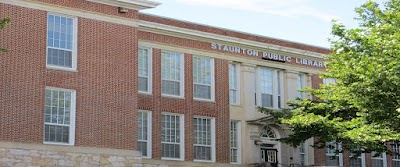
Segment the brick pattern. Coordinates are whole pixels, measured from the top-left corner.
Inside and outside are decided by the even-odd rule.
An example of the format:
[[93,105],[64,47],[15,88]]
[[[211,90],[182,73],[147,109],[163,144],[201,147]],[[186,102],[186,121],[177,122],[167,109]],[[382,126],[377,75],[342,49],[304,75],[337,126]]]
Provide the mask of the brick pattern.
[[[219,50],[215,50],[211,48],[211,44],[210,42],[206,42],[180,38],[166,35],[152,33],[150,32],[139,31],[139,40],[155,42],[163,43],[164,44],[176,46],[189,48],[192,49],[196,49],[218,53],[223,53],[228,54],[233,57],[244,57],[257,60],[262,61],[266,63],[277,63],[281,64],[283,62],[278,62],[269,60],[266,60],[262,59],[262,52],[259,52],[259,56],[258,57],[252,56],[245,54],[234,53],[227,51]],[[325,70],[322,68],[314,66],[310,66],[301,64],[297,64],[296,61],[295,57],[292,57],[292,61],[290,62],[284,62],[286,64],[292,66],[304,67],[309,68],[321,70]]]
[[237,32],[230,30],[223,29],[219,28],[196,24],[191,23],[177,20],[150,15],[139,13],[138,18],[141,20],[158,23],[192,30],[196,30],[209,33],[227,36],[254,41],[270,44],[287,47],[293,48],[325,54],[329,54],[330,50],[324,48],[313,46],[297,43],[284,40],[258,36],[254,35]]
[[44,3],[49,4],[60,6],[77,9],[85,11],[87,11],[99,13],[107,15],[111,15],[121,17],[134,19],[138,19],[138,11],[134,10],[130,10],[126,13],[119,13],[118,11],[118,7],[106,5],[98,3],[91,2],[84,0],[56,0],[58,1],[52,0],[36,0]]
[[46,69],[46,30],[47,12],[18,7],[4,4],[0,4],[0,16],[11,18],[12,22],[0,35],[3,47],[10,49],[7,53],[2,53],[0,57],[1,61],[0,102],[0,123],[0,141],[8,141],[38,143],[43,143],[45,88],[47,86],[77,90],[76,105],[76,129],[75,142],[76,146],[128,149],[136,149],[137,136],[135,132],[137,125],[137,83],[135,79],[137,75],[137,61],[137,32],[136,28],[82,18],[78,18],[78,72],[69,72],[57,70]]
[[202,116],[211,117],[216,119],[216,149],[217,147],[216,158],[217,162],[225,163],[229,163],[229,141],[229,128],[229,88],[225,85],[229,83],[228,68],[229,61],[215,58],[215,102],[206,102],[193,100],[193,92],[192,55],[184,53],[185,89],[185,98],[183,99],[166,97],[161,96],[161,50],[156,48],[152,49],[153,76],[152,95],[145,95],[139,94],[139,98],[138,103],[139,109],[148,110],[152,111],[152,127],[153,125],[152,139],[153,159],[161,159],[161,113],[165,112],[183,114],[185,121],[185,161],[192,161],[194,156],[193,153],[193,118],[196,116]]

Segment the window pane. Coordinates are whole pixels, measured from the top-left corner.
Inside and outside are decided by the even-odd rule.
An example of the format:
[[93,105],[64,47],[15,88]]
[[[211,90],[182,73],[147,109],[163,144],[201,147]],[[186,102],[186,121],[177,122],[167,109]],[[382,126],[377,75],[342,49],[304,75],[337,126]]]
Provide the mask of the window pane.
[[64,67],[72,67],[72,49],[73,37],[72,39],[73,23],[72,18],[65,17],[52,15],[48,16],[47,39],[47,64]]
[[179,96],[180,94],[180,82],[173,81],[169,81],[163,80],[162,83],[162,94],[174,95]]
[[273,107],[273,96],[269,94],[263,94],[261,95],[262,105],[264,107]]
[[162,140],[162,157],[173,158],[180,158],[180,138],[181,138],[180,134],[180,130],[179,121],[180,121],[179,116],[173,115],[167,115],[163,114],[162,117],[162,136],[161,134]]
[[149,92],[148,91],[148,78],[144,77],[140,77],[139,75],[138,80],[138,85],[139,91]]
[[162,52],[161,61],[161,68],[162,74],[161,72],[162,84],[162,94],[174,95],[179,96],[181,92],[179,91],[180,89],[181,77],[180,79],[181,71],[181,55],[176,53],[174,53]]
[[211,135],[211,119],[203,118],[194,118],[193,123],[194,121],[194,158],[198,160],[211,160],[211,147],[212,149],[211,140],[212,136]]
[[211,86],[201,85],[199,85],[195,84],[194,87],[194,97],[198,98],[207,99],[211,99]]

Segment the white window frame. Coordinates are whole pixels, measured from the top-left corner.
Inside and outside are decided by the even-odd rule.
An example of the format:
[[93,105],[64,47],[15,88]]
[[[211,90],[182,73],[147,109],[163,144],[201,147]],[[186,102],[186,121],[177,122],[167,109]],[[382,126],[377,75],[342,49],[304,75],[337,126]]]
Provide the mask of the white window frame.
[[[179,96],[167,94],[163,94],[161,89],[162,96],[167,97],[177,98],[181,98],[183,99],[185,95],[184,88],[185,84],[185,80],[184,69],[185,69],[184,54],[182,53],[175,52],[166,50],[162,50],[161,55],[164,51],[164,53],[174,53],[180,55],[180,60],[181,64],[180,69],[180,82],[179,80],[180,86],[180,94]],[[162,73],[161,76],[161,83],[164,79],[162,77]],[[161,59],[161,67],[162,65],[162,57]],[[173,81],[172,79],[171,81]]]
[[[237,133],[236,135],[237,145],[237,162],[232,162],[232,159],[230,159],[230,163],[233,164],[241,164],[242,157],[241,159],[242,154],[240,153],[242,153],[241,148],[241,122],[236,120],[231,120],[230,123],[230,131],[231,129],[231,123],[235,124]],[[233,148],[230,145],[230,150]],[[233,151],[230,151],[230,154],[231,152]],[[234,147],[233,149],[235,149]]]
[[387,162],[386,153],[381,153],[381,157],[374,157],[374,152],[371,152],[371,163],[373,166],[373,160],[378,160],[382,161],[383,167],[387,167]]
[[305,98],[306,96],[307,95],[303,92],[301,92],[298,90],[305,88],[306,86],[307,79],[307,75],[304,73],[298,73],[297,80],[297,97],[301,98]]
[[[232,66],[230,65],[235,65],[236,70],[234,74],[236,76],[236,80],[233,82],[236,82],[236,89],[231,89],[231,85],[230,88],[229,86],[230,90],[235,90],[236,92],[236,101],[233,103],[232,103],[230,98],[229,100],[230,104],[233,105],[239,105],[241,104],[240,91],[240,86],[241,88],[240,81],[241,81],[240,78],[241,70],[240,63],[235,62],[231,62],[229,66],[229,73],[230,75]],[[231,81],[231,77],[230,80],[228,81]]]
[[[216,141],[215,122],[215,118],[210,117],[198,116],[194,116],[194,118],[207,119],[209,119],[211,122],[211,160],[199,160],[195,159],[192,161],[199,162],[215,162],[216,160],[216,144],[215,139]],[[207,145],[193,144],[193,148],[195,146],[205,146]],[[193,132],[193,136],[194,138],[194,134]],[[193,155],[194,157],[194,152]]]
[[[76,72],[77,70],[77,60],[78,32],[78,18],[74,16],[71,16],[63,14],[53,13],[49,12],[47,15],[46,22],[47,27],[46,28],[46,68],[49,69],[61,70],[68,71]],[[66,49],[51,47],[47,46],[47,41],[49,37],[48,34],[48,29],[49,25],[48,18],[51,15],[65,17],[73,19],[73,32],[72,47],[71,68],[67,67],[63,67],[55,65],[48,64],[48,49],[51,48],[62,50],[66,50]]]
[[[49,123],[43,122],[43,143],[46,144],[55,145],[59,145],[74,146],[75,142],[75,133],[76,109],[76,91],[71,89],[58,88],[52,87],[48,87],[46,86],[45,90],[63,91],[72,93],[71,94],[71,104],[70,118],[69,139],[69,143],[48,142],[45,141],[45,126],[46,124],[51,125],[58,125],[60,124]],[[45,110],[44,113],[46,112]]]
[[[143,94],[147,94],[151,95],[152,93],[152,73],[153,75],[152,70],[152,48],[145,47],[139,46],[140,49],[146,49],[148,52],[148,76],[141,76],[143,77],[147,77],[147,82],[148,80],[147,87],[148,85],[148,90],[147,92],[145,91],[138,90],[139,93]],[[139,59],[138,57],[138,62],[139,60]],[[139,76],[139,75],[138,73],[138,78]],[[139,57],[139,55],[137,56]],[[139,73],[139,71],[137,72]]]
[[147,141],[143,140],[137,140],[143,142],[147,142],[147,156],[142,156],[142,158],[151,159],[152,157],[152,112],[147,110],[138,110],[138,112],[142,112],[147,113],[147,121],[148,119],[147,126],[148,127],[147,138],[148,140]]
[[[339,153],[337,156],[334,152],[334,154],[327,154],[325,150],[325,158],[329,156],[334,156],[338,157],[339,161],[339,166],[343,166],[343,153]],[[342,147],[340,143],[337,144],[338,150],[341,150]],[[330,143],[329,141],[328,143]],[[325,149],[327,149],[326,147]],[[326,165],[326,162],[325,163]]]
[[[308,165],[308,151],[307,142],[300,143],[300,146],[298,147],[299,149],[298,148],[299,152],[299,159],[300,165],[301,163],[301,156],[304,155],[304,164],[301,165],[305,165]],[[303,153],[302,151],[303,149]]]
[[[194,81],[194,77],[193,78],[193,98],[194,100],[207,101],[215,101],[215,70],[214,72],[215,67],[214,62],[214,58],[210,57],[203,56],[199,56],[195,55],[197,56],[193,56],[192,61],[195,58],[206,58],[210,59],[211,77],[211,83],[210,85],[198,83],[195,83]],[[198,85],[211,86],[210,88],[211,94],[211,99],[200,98],[198,97],[194,97],[194,88],[196,84]],[[194,72],[194,69],[191,70]],[[193,63],[192,66],[193,67],[194,67]],[[194,73],[193,75],[194,76]]]
[[[363,153],[362,152],[361,157],[357,157],[357,159],[361,159],[361,167],[366,167],[366,162],[365,153]],[[349,163],[350,163],[349,165],[351,165],[351,163],[352,159],[350,158],[352,157],[351,152],[349,157],[350,159]]]
[[[184,119],[184,115],[182,114],[170,113],[166,112],[162,112],[162,115],[166,115],[179,116],[180,118],[180,145],[180,158],[176,158],[162,157],[162,147],[161,150],[161,159],[164,160],[173,160],[184,161],[185,157],[185,138]],[[168,145],[168,142],[163,142],[161,138],[161,147],[163,143],[167,143]],[[162,134],[162,130],[161,128],[161,132]],[[177,143],[172,143],[175,144]],[[161,126],[163,126],[162,124]]]
[[[390,143],[392,144],[391,147],[392,150],[391,151],[395,152],[400,153],[400,143],[392,142],[394,143]],[[393,167],[394,165],[394,161],[399,162],[400,164],[400,156],[396,155],[392,155],[392,159],[391,162]]]
[[[285,101],[284,94],[285,96],[284,89],[284,85],[283,72],[285,72],[281,69],[277,69],[263,66],[259,66],[257,67],[256,76],[256,102],[257,106],[262,106],[262,100],[260,80],[260,75],[259,71],[263,68],[265,68],[271,70],[272,70],[273,77],[272,75],[273,81],[273,95],[273,107],[266,107],[264,108],[279,109],[284,108],[285,106]],[[281,101],[280,108],[278,106],[278,96],[282,97],[281,98]],[[279,84],[280,82],[280,93],[278,93]],[[278,75],[279,75],[280,81],[277,80]]]

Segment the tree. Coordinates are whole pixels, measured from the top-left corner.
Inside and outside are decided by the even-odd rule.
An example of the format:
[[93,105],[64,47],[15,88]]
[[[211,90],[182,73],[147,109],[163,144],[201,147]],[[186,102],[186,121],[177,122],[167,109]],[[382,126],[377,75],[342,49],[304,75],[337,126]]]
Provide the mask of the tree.
[[400,16],[400,0],[390,0],[385,2],[383,7],[372,1],[367,2],[355,10],[358,14],[359,28],[349,29],[334,20],[332,31],[333,37],[331,41],[332,53],[326,56],[327,60],[326,64],[327,72],[319,75],[323,78],[332,78],[336,80],[334,84],[323,85],[317,90],[308,89],[302,90],[311,94],[317,100],[299,99],[288,103],[290,108],[280,111],[276,111],[260,108],[261,112],[273,115],[278,123],[287,124],[292,132],[288,137],[279,140],[283,142],[295,146],[308,139],[313,137],[319,141],[315,143],[316,147],[326,147],[325,143],[331,141],[340,142],[344,150],[354,151],[358,155],[363,152],[377,151],[393,154],[385,145],[390,142],[400,141]]
[[[2,19],[0,19],[0,30],[5,28],[6,25],[11,23],[10,19],[6,18]],[[0,48],[0,53],[3,52],[8,51],[6,49],[2,48]]]

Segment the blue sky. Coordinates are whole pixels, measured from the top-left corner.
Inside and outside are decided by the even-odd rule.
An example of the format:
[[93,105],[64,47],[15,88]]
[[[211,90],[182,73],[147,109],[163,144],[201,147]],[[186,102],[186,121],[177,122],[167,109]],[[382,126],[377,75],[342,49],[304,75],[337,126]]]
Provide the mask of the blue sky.
[[329,39],[332,25],[331,20],[336,19],[348,27],[357,27],[357,22],[353,19],[356,15],[354,9],[367,0],[152,0],[161,3],[157,8],[144,10],[143,13],[147,13],[187,21],[218,27],[281,39],[324,47],[329,48],[330,45],[327,39]]

